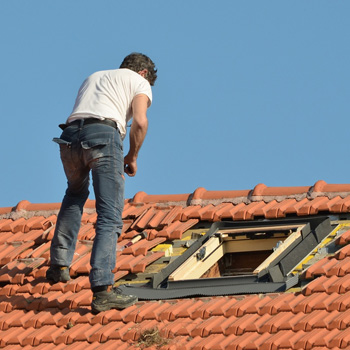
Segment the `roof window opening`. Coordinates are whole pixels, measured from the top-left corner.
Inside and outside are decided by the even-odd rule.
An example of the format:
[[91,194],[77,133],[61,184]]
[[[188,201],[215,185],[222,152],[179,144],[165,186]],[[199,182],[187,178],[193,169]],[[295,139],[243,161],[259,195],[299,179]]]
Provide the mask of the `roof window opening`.
[[174,247],[180,246],[184,250],[181,255],[171,256],[167,265],[152,276],[148,282],[139,287],[131,285],[120,286],[125,293],[134,294],[143,299],[173,299],[192,296],[202,296],[281,292],[291,289],[299,284],[299,276],[313,253],[322,247],[334,236],[336,229],[328,217],[301,218],[247,222],[239,222],[223,221],[210,224],[206,223],[200,223],[191,229],[186,238],[173,243]]
[[236,276],[243,275],[252,274],[258,265],[262,263],[273,252],[270,250],[264,251],[255,252],[253,256],[250,252],[227,253],[221,258],[203,274],[200,278],[208,278],[224,276]]
[[305,224],[293,224],[291,225],[275,225],[262,227],[258,227],[223,229],[219,230],[183,264],[168,277],[170,281],[199,278],[206,278],[232,276],[257,275],[262,271],[294,242],[300,237]]

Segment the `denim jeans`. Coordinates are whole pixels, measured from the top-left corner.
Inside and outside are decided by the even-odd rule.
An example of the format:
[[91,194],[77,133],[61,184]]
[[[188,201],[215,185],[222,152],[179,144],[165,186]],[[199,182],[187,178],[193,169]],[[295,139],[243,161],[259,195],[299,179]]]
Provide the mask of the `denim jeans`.
[[67,179],[68,185],[58,216],[54,235],[51,246],[51,265],[70,266],[74,254],[84,206],[89,194],[89,179],[91,171],[96,202],[97,221],[95,229],[96,233],[93,245],[90,262],[91,266],[90,279],[91,288],[99,286],[110,285],[114,284],[114,276],[112,272],[116,263],[116,245],[123,226],[122,217],[124,202],[124,169],[123,146],[122,140],[118,130],[110,126],[98,123],[83,125],[83,121],[79,121],[65,128],[60,138],[55,138],[54,141],[59,144],[61,158]]

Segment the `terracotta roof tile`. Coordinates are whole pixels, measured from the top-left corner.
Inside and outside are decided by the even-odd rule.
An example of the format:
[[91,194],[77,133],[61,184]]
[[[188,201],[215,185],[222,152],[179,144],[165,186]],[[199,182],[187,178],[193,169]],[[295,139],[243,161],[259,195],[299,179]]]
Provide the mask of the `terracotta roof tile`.
[[190,219],[184,223],[179,221],[174,222],[166,228],[164,228],[158,233],[158,237],[164,237],[171,240],[180,239],[182,238],[182,234],[187,230],[193,226],[198,223],[199,219]]
[[289,206],[284,212],[285,215],[290,215],[292,214],[300,216],[305,215],[306,210],[303,209],[303,208],[306,204],[308,207],[306,208],[309,208],[308,204],[309,204],[309,200],[307,198],[303,198],[303,199],[294,203],[291,203]]
[[[181,316],[184,312],[188,312],[189,311],[186,307],[191,307],[193,303],[192,301],[182,300],[183,301],[179,300],[180,301],[172,301],[166,304],[169,306],[161,312],[158,317],[161,320],[165,320],[170,321],[174,320],[178,317],[182,317]],[[198,318],[197,315],[196,317],[192,311],[191,315],[193,319]],[[198,308],[198,304],[195,310],[197,311]]]
[[234,322],[229,325],[224,331],[224,334],[230,334],[241,335],[245,333],[247,327],[255,323],[260,317],[259,315],[255,314],[247,314],[243,316],[235,318]]
[[[157,328],[161,338],[169,342],[161,349],[269,349],[301,349],[326,350],[345,349],[350,347],[349,329],[350,319],[350,230],[342,229],[335,243],[345,247],[311,265],[302,276],[305,287],[299,292],[191,298],[163,301],[143,301],[122,311],[113,310],[94,315],[89,311],[92,295],[88,278],[90,253],[95,233],[96,214],[93,201],[87,201],[73,263],[70,269],[72,279],[67,283],[49,284],[45,279],[45,273],[48,267],[50,243],[52,238],[60,204],[34,204],[23,200],[15,208],[0,208],[0,347],[6,349],[78,349],[90,350],[99,349],[140,349],[139,341],[143,331]],[[340,213],[346,217],[350,212],[350,185],[332,185],[319,181],[312,186],[298,187],[270,187],[260,184],[251,190],[233,191],[209,191],[200,187],[191,194],[155,196],[140,192],[131,200],[126,200],[123,214],[124,226],[118,245],[123,246],[142,231],[146,231],[147,237],[118,253],[115,277],[120,283],[123,278],[146,280],[150,278],[150,271],[167,264],[174,256],[165,257],[165,248],[158,251],[154,248],[161,244],[171,245],[180,239],[188,239],[189,235],[186,231],[196,228],[196,224],[201,221],[208,225],[219,220],[243,221],[261,219],[271,220],[293,216],[323,215]]]
[[163,223],[164,220],[169,213],[169,210],[156,210],[154,216],[149,221],[147,225],[147,228],[157,229],[158,228],[164,227],[166,224]]
[[[221,329],[219,328],[226,319],[225,317],[221,316],[217,316],[215,317],[211,317],[204,321],[200,324],[192,331],[191,335],[194,336],[199,335],[202,337],[207,337],[212,334],[224,334],[225,329]],[[187,320],[188,323],[191,320]]]
[[278,313],[281,311],[287,311],[282,307],[288,305],[289,305],[292,299],[295,300],[295,295],[290,293],[286,293],[288,294],[282,294],[277,296],[277,297],[270,299],[268,299],[268,302],[259,309],[258,312],[261,316],[262,315],[266,313],[273,315]]
[[340,260],[347,258],[345,257],[350,257],[350,245],[346,245],[348,246],[345,246],[339,250],[338,251],[334,256],[335,259]]
[[329,286],[328,290],[330,293],[337,292],[341,294],[345,293],[350,290],[350,275],[345,275],[337,280],[336,282],[334,279],[334,283],[330,286]]
[[284,217],[286,216],[286,211],[291,207],[297,203],[296,199],[287,199],[281,202],[275,202],[273,206],[265,210],[265,217],[269,219],[274,219]]
[[305,278],[310,279],[319,276],[325,275],[334,265],[338,264],[338,262],[336,259],[328,258],[329,257],[322,259],[317,262],[311,266],[307,269],[305,274]]
[[333,329],[333,330],[329,332],[329,335],[325,340],[329,348],[330,347],[334,347],[336,346],[340,348],[344,348],[344,347],[349,345],[349,329],[342,331],[336,330],[338,329]]
[[[328,316],[328,312],[325,310],[315,310],[315,311],[308,314],[305,314],[303,318],[299,320],[299,322],[293,326],[292,331],[297,331],[301,330],[309,332],[313,329],[316,328],[314,325],[316,323],[324,317]],[[316,327],[318,328],[320,328],[321,327]]]
[[334,316],[329,320],[329,322],[327,328],[330,329],[338,329],[340,330],[347,329],[350,323],[350,309],[347,310],[343,312],[334,311],[329,314]]
[[254,322],[255,323],[247,326],[247,327],[254,330],[251,331],[256,331],[259,333],[266,333],[264,332],[272,333],[276,333],[282,330],[288,330],[292,329],[292,325],[288,322],[294,317],[294,314],[290,312],[282,312],[274,316],[268,315],[270,314],[265,314]]
[[348,293],[344,293],[346,294],[335,294],[338,296],[334,300],[327,308],[328,311],[339,310],[337,311],[343,312],[349,308],[350,308],[350,294]]
[[[0,329],[2,330],[6,330],[12,327],[18,326],[16,327],[24,326],[24,324],[18,324],[18,320],[22,318],[27,313],[23,310],[16,310],[11,313],[7,313],[3,312],[0,313]],[[29,317],[33,316],[28,313],[28,317]]]
[[259,210],[263,207],[266,206],[265,202],[261,201],[262,202],[253,202],[247,205],[243,208],[239,210],[232,216],[233,220],[250,220],[254,219],[255,212]]
[[201,215],[201,220],[208,221],[218,221],[220,220],[223,213],[231,209],[232,209],[233,205],[232,203],[222,203],[216,206],[213,206],[210,208],[206,210],[206,212]]
[[335,213],[348,212],[350,207],[350,196],[347,196],[347,197],[339,199],[336,203],[333,204],[331,210]]
[[234,203],[229,203],[230,205],[223,208],[222,207],[222,211],[218,212],[220,213],[220,217],[219,215],[213,217],[218,219],[217,220],[231,219],[232,221],[235,216],[236,213],[241,210],[241,209],[246,207],[246,204],[244,203],[240,203],[236,205],[232,204]]
[[260,301],[260,299],[258,295],[253,295],[242,299],[233,304],[232,307],[225,312],[225,316],[227,317],[232,315],[237,316],[243,316],[246,312],[247,314],[247,309],[248,309],[254,306],[254,304]]
[[310,295],[314,293],[328,292],[332,293],[333,292],[337,292],[337,287],[336,283],[339,279],[335,276],[328,278],[326,276],[322,276],[309,283],[305,289],[305,295]]
[[157,260],[165,255],[165,253],[163,252],[151,252],[146,255],[148,256],[142,256],[141,254],[141,258],[139,262],[135,263],[131,269],[129,270],[133,273],[145,272],[146,267],[150,264]]
[[349,243],[350,243],[350,230],[348,230],[345,232],[337,239],[336,244],[341,245],[345,245]]

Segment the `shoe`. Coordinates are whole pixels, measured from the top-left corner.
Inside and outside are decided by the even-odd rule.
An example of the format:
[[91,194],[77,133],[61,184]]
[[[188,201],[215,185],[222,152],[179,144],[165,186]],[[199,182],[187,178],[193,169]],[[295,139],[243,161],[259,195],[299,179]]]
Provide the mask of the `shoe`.
[[66,282],[70,280],[69,269],[68,267],[63,267],[55,265],[53,265],[47,270],[46,274],[46,278],[51,281],[55,283],[62,282]]
[[112,288],[114,289],[95,292],[93,295],[93,300],[91,306],[93,313],[98,313],[102,311],[106,311],[112,309],[124,309],[135,304],[138,300],[137,296],[131,295],[127,295],[123,294],[119,288]]

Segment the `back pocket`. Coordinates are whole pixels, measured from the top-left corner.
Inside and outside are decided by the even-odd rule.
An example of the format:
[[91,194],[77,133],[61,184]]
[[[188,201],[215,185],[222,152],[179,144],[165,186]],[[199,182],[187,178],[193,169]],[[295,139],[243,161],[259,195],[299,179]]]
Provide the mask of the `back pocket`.
[[71,142],[69,142],[60,138],[53,138],[53,140],[52,141],[60,145],[61,147],[61,145],[65,145],[65,146],[69,147],[71,146]]
[[109,139],[94,139],[90,140],[84,141],[81,142],[81,146],[83,149],[85,161],[87,162],[106,156],[111,156],[113,152],[112,149]]

